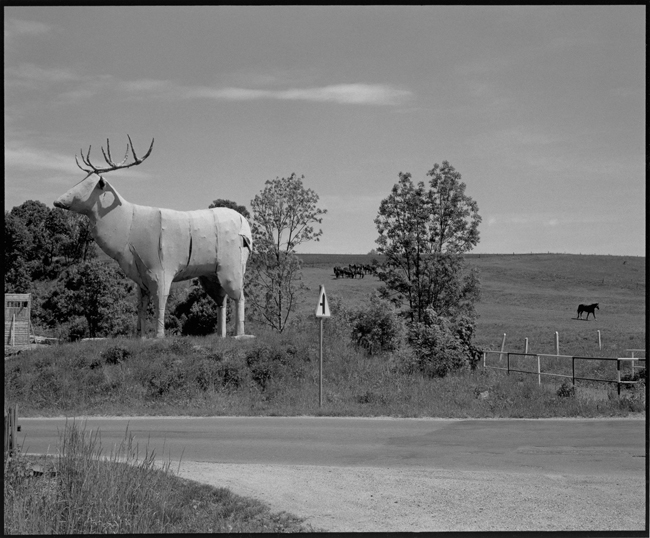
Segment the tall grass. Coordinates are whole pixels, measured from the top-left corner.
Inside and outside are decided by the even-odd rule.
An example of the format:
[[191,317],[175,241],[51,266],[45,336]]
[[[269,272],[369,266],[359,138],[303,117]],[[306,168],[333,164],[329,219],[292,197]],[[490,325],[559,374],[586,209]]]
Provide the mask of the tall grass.
[[68,422],[62,435],[58,456],[46,463],[46,471],[41,477],[32,477],[30,461],[23,456],[5,461],[4,484],[4,534],[104,534],[218,532],[311,531],[300,524],[302,520],[286,514],[272,514],[258,501],[241,498],[224,489],[216,489],[177,478],[171,468],[171,462],[157,463],[154,452],[145,447],[142,456],[128,429],[121,444],[111,450],[108,456],[103,455],[100,434]]
[[[537,375],[513,374],[492,370],[461,371],[441,379],[432,379],[417,373],[403,373],[401,351],[368,356],[352,344],[342,322],[325,323],[323,379],[324,397],[323,406],[319,407],[319,352],[318,321],[307,319],[281,335],[258,329],[254,340],[242,341],[212,337],[180,337],[161,340],[111,340],[62,345],[47,351],[35,351],[5,363],[5,401],[18,404],[24,416],[63,415],[307,415],[431,417],[529,417],[625,415],[645,410],[645,384],[623,391],[619,399],[614,385],[579,383],[575,399],[557,396],[562,379],[543,378],[543,385],[537,386]],[[615,374],[597,363],[582,365],[579,374],[615,380]],[[571,372],[570,360],[544,358],[542,371]],[[535,371],[537,363],[520,368]]]

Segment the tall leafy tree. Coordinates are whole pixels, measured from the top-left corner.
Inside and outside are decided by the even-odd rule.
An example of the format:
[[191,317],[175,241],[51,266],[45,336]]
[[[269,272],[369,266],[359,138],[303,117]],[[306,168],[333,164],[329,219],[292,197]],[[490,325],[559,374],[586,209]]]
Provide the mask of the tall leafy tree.
[[33,243],[32,236],[26,225],[20,218],[5,211],[4,228],[4,285],[5,293],[25,293],[29,292],[31,281],[30,271],[26,261],[26,254],[32,249]]
[[61,269],[54,262],[57,257],[63,257],[65,266],[95,257],[94,242],[90,230],[90,224],[87,217],[76,214],[56,208],[50,208],[40,201],[28,200],[19,206],[13,207],[10,213],[5,213],[5,222],[10,218],[19,220],[27,231],[31,239],[18,254],[29,276],[32,280],[52,277],[50,273],[57,273]]
[[117,266],[95,260],[69,266],[60,276],[56,285],[42,303],[42,321],[52,326],[70,321],[78,316],[84,317],[87,323],[88,335],[91,337],[124,334],[128,332],[132,326],[136,308],[129,300],[133,285]]
[[10,214],[14,217],[20,219],[30,233],[32,239],[31,244],[31,248],[23,253],[23,257],[30,272],[32,278],[40,276],[46,267],[51,261],[51,238],[46,225],[50,210],[46,205],[39,201],[32,200],[28,200],[22,204],[11,209]]
[[271,327],[279,332],[283,331],[290,315],[295,308],[297,299],[304,286],[302,282],[301,262],[295,252],[296,247],[308,241],[318,241],[323,232],[314,228],[314,224],[320,224],[327,211],[317,206],[319,198],[316,192],[304,186],[303,182],[304,176],[299,177],[292,173],[288,178],[278,178],[266,181],[264,189],[251,201],[252,216],[252,228],[254,251],[247,273],[248,280],[249,300],[255,318]]
[[248,219],[250,218],[250,214],[246,207],[242,205],[240,205],[233,201],[225,199],[215,199],[209,206],[209,208],[213,208],[224,207],[232,209],[238,212],[246,218]]
[[48,229],[52,235],[53,240],[58,246],[57,253],[65,259],[66,264],[87,261],[97,256],[96,244],[92,236],[91,231],[90,222],[87,216],[58,208],[51,209],[50,220],[58,226],[53,225]]
[[431,240],[434,252],[439,253],[461,254],[472,250],[480,241],[478,227],[482,219],[478,213],[478,205],[473,199],[465,194],[466,186],[461,180],[461,174],[454,169],[447,161],[443,161],[441,165],[436,164],[426,175],[430,177],[428,196],[430,200],[431,220]]
[[379,235],[377,252],[387,257],[378,274],[379,278],[384,282],[383,294],[399,305],[406,301],[411,321],[424,322],[426,308],[432,308],[441,315],[454,316],[461,312],[473,314],[473,306],[479,295],[479,285],[477,273],[473,271],[466,272],[462,254],[472,249],[479,241],[478,225],[481,221],[476,203],[465,192],[466,185],[461,182],[461,176],[446,160],[441,165],[436,164],[427,174],[431,178],[427,187],[424,182],[414,183],[409,173],[400,173],[398,182],[393,187],[389,196],[381,202],[378,215],[375,222]]

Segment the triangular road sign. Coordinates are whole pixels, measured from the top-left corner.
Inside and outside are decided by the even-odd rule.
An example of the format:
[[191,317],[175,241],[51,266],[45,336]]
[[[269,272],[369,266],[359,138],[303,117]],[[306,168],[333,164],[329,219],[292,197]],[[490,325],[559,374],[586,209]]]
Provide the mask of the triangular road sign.
[[321,318],[326,317],[330,317],[330,311],[328,302],[325,291],[325,289],[321,284],[320,289],[318,304],[316,310],[316,316]]

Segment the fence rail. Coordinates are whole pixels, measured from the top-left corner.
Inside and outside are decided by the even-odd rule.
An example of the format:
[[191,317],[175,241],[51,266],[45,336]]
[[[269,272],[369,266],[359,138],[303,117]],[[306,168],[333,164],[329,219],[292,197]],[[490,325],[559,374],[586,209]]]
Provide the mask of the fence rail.
[[[638,383],[638,381],[624,380],[621,379],[621,364],[629,362],[633,376],[636,369],[635,362],[646,362],[646,358],[634,357],[634,352],[645,352],[645,350],[626,350],[633,352],[631,357],[621,357],[617,358],[607,357],[592,357],[537,353],[529,353],[498,351],[483,350],[483,367],[500,370],[504,370],[509,374],[513,372],[538,375],[538,384],[541,384],[541,376],[558,377],[570,379],[575,387],[576,380],[583,380],[608,383],[616,383],[619,396],[620,394],[621,385],[632,384]],[[576,376],[576,369],[575,371],[576,360],[585,360],[616,361],[617,373],[617,379],[604,379]],[[572,371],[571,375],[546,372],[541,371],[541,357],[564,358],[571,359],[571,367]],[[535,357],[537,360],[537,371],[523,370],[511,367],[511,356],[520,357]],[[487,366],[486,361],[488,354],[499,355],[499,361],[504,355],[506,358],[506,367],[498,366]]]

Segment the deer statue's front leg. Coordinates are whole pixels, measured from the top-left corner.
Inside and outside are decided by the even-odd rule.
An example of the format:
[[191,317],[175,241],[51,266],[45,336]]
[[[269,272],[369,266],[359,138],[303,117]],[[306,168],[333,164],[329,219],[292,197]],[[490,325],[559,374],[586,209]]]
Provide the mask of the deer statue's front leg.
[[218,333],[220,337],[225,338],[227,334],[227,306],[228,298],[224,295],[222,302],[218,307],[217,316],[217,327]]
[[165,286],[160,285],[157,290],[154,296],[154,306],[156,329],[156,338],[164,338],[165,334],[164,331],[165,327],[164,326],[166,303],[169,293],[169,289],[165,289]]
[[244,293],[242,288],[240,297],[237,303],[235,322],[236,324],[236,335],[241,336],[245,334],[244,326],[245,304]]

